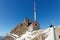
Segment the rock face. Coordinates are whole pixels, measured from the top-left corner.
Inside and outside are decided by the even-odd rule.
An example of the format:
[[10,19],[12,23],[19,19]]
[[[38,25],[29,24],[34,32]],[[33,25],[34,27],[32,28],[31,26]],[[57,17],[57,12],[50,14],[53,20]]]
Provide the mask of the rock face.
[[[18,35],[19,37],[23,34],[28,30],[28,27],[32,22],[30,19],[26,18],[23,20],[25,21],[16,26],[17,27],[13,29],[10,33],[12,33]],[[13,37],[7,36],[2,40],[16,40],[12,38]]]
[[5,39],[2,40],[16,40],[12,38],[13,37],[7,36],[6,35]]
[[28,27],[27,27],[25,23],[21,23],[21,24],[17,26],[14,30],[11,31],[11,33],[13,33],[17,35],[21,35],[26,32]]

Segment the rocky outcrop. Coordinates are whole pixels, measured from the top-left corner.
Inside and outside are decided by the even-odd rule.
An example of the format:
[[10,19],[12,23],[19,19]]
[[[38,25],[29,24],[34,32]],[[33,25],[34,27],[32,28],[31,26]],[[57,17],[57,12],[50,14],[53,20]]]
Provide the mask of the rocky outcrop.
[[[10,33],[12,33],[18,35],[19,37],[23,34],[28,30],[28,27],[32,22],[30,19],[26,18],[25,17],[24,22],[21,23],[14,28]],[[7,36],[3,39],[6,40],[14,40],[11,36]]]
[[9,36],[6,36],[5,39],[2,40],[15,40],[15,39]]

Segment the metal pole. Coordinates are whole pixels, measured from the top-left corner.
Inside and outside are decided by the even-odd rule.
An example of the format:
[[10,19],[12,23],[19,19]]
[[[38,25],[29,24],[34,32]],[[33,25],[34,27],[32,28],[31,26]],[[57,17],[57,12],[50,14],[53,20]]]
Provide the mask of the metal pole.
[[54,36],[54,40],[56,40],[56,38],[55,29],[53,25],[53,30]]

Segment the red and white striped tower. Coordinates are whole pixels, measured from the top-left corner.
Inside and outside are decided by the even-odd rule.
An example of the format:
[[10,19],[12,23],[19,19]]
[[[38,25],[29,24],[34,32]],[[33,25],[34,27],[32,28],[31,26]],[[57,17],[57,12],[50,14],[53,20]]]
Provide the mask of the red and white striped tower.
[[34,21],[36,21],[37,20],[36,15],[36,0],[34,0]]
[[[34,19],[33,26],[38,29],[40,29],[40,27],[38,26],[40,26],[38,22],[37,21],[36,9],[36,0],[34,0]],[[38,27],[35,27],[36,26]]]

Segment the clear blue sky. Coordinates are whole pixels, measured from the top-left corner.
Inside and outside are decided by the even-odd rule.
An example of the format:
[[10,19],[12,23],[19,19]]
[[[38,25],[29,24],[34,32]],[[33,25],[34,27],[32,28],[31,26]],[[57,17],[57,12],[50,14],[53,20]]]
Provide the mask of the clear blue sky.
[[[33,20],[33,16],[34,18],[33,13],[34,9],[33,11],[34,7],[34,0],[0,0],[0,35],[4,35],[9,32],[15,27],[17,26],[15,25],[17,25],[24,20],[25,17],[27,17]],[[60,0],[36,0],[36,2],[37,8],[36,6],[37,10],[37,20],[40,24],[40,27],[43,28],[48,28],[51,23],[52,19],[53,20],[55,25],[60,25]]]

